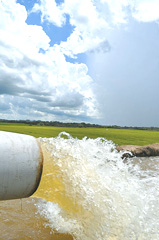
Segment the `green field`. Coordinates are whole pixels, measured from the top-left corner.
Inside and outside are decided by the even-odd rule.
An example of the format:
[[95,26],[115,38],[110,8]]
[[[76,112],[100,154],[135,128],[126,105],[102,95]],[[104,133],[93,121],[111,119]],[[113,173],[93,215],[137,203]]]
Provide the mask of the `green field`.
[[6,131],[20,133],[31,135],[35,137],[57,137],[60,132],[64,131],[71,134],[74,137],[78,137],[76,138],[81,139],[86,136],[89,138],[92,138],[103,137],[109,140],[112,140],[115,144],[122,145],[128,144],[137,145],[145,145],[154,143],[158,142],[159,144],[159,131],[136,130],[130,129],[114,129],[108,128],[110,129],[100,128],[78,128],[62,127],[58,127],[36,126],[30,126],[26,124],[14,123],[0,123],[0,130],[2,131]]

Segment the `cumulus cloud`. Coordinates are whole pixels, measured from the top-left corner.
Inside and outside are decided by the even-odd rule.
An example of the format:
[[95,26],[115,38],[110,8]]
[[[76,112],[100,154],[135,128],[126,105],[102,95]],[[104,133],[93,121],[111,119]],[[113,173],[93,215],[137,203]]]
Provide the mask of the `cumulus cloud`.
[[97,103],[92,88],[92,80],[88,73],[88,69],[86,64],[71,63],[66,61],[65,55],[74,58],[81,53],[97,53],[110,51],[111,47],[107,38],[109,30],[116,27],[117,25],[127,23],[130,15],[139,21],[157,21],[159,18],[159,5],[158,0],[100,0],[65,0],[58,5],[55,0],[40,0],[34,6],[31,12],[40,12],[41,16],[41,20],[62,28],[66,22],[66,16],[69,16],[69,22],[73,27],[73,31],[66,41],[62,41],[59,45],[50,46],[50,39],[41,26],[33,25],[28,25],[26,22],[28,14],[25,7],[13,0],[0,0],[0,91],[1,103],[0,108],[4,118],[7,113],[17,118],[26,117],[27,112],[30,117],[30,112],[34,116],[44,119],[48,118],[56,119],[56,116],[61,116],[65,121],[74,117],[79,120],[83,118],[94,117],[98,118]]
[[36,12],[40,11],[42,13],[41,18],[42,21],[44,21],[46,20],[59,27],[60,27],[65,23],[66,19],[64,15],[63,6],[64,5],[57,5],[55,0],[48,1],[46,0],[41,0],[41,2],[35,4],[32,10],[32,12]]
[[[98,5],[102,4],[103,6],[103,10],[106,10],[106,4],[109,10],[107,19],[109,19],[109,22],[115,24],[127,23],[130,16],[131,14],[136,20],[144,22],[158,21],[159,19],[159,1],[157,0],[102,0],[100,1],[96,0],[97,5],[98,4]],[[101,2],[99,3],[98,3],[97,2]]]
[[136,1],[134,8],[133,17],[137,19],[138,21],[147,22],[158,21],[159,19],[159,2],[158,0],[154,0],[148,1],[149,0],[139,1],[140,0]]
[[108,25],[104,18],[102,18],[96,8],[96,5],[90,0],[84,1],[86,0],[65,0],[64,3],[64,7],[65,13],[69,14],[70,18],[70,24],[74,26],[75,28],[73,32],[67,40],[67,42],[62,42],[61,45],[60,45],[64,53],[72,55],[84,52],[91,50],[96,47],[102,42],[104,41],[106,36],[105,36]]
[[[96,113],[95,106],[95,100],[94,95],[91,89],[92,80],[89,76],[87,66],[84,64],[75,64],[67,62],[61,48],[57,45],[50,47],[49,42],[51,41],[44,31],[41,26],[31,25],[26,25],[27,13],[25,7],[15,2],[15,0],[0,1],[0,86],[0,90],[1,100],[7,104],[8,108],[4,107],[12,117],[21,118],[32,115],[45,119],[50,119],[55,120],[57,115],[63,115],[63,120],[67,120],[69,116],[76,116],[76,120],[80,120],[80,116],[90,117],[95,117]],[[43,53],[41,53],[40,49],[43,49]],[[1,114],[2,117],[7,116]]]
[[33,10],[36,11],[41,11],[41,15],[42,21],[47,21],[61,27],[65,23],[65,19],[66,15],[69,15],[69,20],[71,25],[75,27],[72,33],[65,42],[61,42],[60,46],[62,53],[70,57],[75,58],[77,54],[83,53],[88,51],[92,51],[96,48],[100,48],[102,43],[108,41],[107,36],[110,29],[115,27],[121,24],[125,24],[128,22],[130,15],[137,20],[146,22],[151,21],[155,21],[159,19],[159,4],[158,0],[99,0],[64,0],[64,2],[58,5],[57,5],[55,1],[45,0],[41,0],[39,4],[35,3]]
[[[39,4],[35,4],[33,10],[36,11],[41,11],[42,15],[42,20],[50,22],[62,27],[66,15],[69,15],[69,20],[71,25],[74,26],[74,30],[68,38],[66,42],[61,42],[60,47],[62,53],[67,55],[71,57],[76,57],[77,54],[86,52],[95,48],[105,40],[105,36],[108,25],[104,18],[100,16],[100,12],[98,12],[96,6],[92,0],[66,0],[61,4],[57,6],[53,0],[52,5],[53,3],[54,7],[50,8],[49,3],[50,5],[50,0],[42,0]],[[61,17],[55,19],[56,14],[55,7],[57,12]]]

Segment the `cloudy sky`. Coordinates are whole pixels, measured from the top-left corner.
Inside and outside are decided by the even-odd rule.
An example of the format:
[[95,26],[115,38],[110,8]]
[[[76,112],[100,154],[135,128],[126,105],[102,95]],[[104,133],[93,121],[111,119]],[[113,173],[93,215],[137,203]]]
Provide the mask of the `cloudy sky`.
[[42,120],[70,122],[87,122],[107,125],[136,126],[159,126],[159,0],[35,0],[0,0],[0,119],[19,119]]

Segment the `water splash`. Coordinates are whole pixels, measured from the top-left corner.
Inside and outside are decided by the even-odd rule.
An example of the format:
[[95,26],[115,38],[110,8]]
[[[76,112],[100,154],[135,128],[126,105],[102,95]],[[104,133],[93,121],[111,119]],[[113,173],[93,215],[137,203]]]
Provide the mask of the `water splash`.
[[[45,160],[49,166],[50,171],[44,173],[42,185],[47,182],[47,191],[41,195],[40,188],[37,195],[45,199],[41,201],[37,204],[37,208],[40,214],[44,216],[48,220],[47,224],[55,231],[66,233],[71,233],[74,239],[81,240],[151,240],[159,240],[159,176],[156,171],[159,164],[159,160],[154,160],[151,164],[157,167],[151,168],[148,163],[148,168],[144,168],[138,159],[126,161],[121,158],[121,154],[116,151],[115,146],[112,141],[108,141],[104,138],[90,139],[84,138],[81,140],[72,138],[69,134],[63,132],[56,138],[40,138]],[[67,139],[61,137],[65,135]]]

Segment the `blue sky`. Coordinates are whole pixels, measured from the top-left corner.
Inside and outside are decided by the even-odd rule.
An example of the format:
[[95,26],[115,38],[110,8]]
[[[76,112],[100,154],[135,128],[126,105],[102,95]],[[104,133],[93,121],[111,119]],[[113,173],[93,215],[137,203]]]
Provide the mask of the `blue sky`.
[[66,0],[62,1],[48,0],[1,0],[0,6],[0,119],[27,119],[72,122],[78,122],[82,121],[107,125],[136,126],[159,126],[159,66],[159,0],[153,0],[76,0]]

